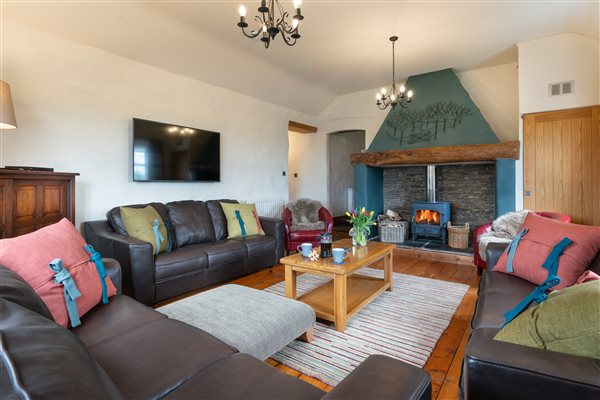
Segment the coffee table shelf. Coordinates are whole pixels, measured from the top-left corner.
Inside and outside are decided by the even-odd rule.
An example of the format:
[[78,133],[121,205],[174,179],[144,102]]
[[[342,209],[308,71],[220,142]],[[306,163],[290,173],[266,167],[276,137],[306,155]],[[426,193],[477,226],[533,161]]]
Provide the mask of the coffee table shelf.
[[[358,274],[355,274],[347,278],[347,308],[346,312],[347,318],[351,317],[363,307],[382,292],[389,288],[390,284],[382,279]],[[298,300],[312,307],[318,318],[324,319],[330,321],[335,322],[334,309],[334,281],[332,280],[327,283],[318,287],[298,298]]]

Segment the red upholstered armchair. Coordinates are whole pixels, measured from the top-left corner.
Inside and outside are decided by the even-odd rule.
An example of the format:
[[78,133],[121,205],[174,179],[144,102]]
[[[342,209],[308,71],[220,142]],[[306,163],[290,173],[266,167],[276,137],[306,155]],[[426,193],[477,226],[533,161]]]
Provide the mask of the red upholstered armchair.
[[298,245],[305,243],[312,243],[313,247],[320,246],[320,235],[323,233],[332,233],[333,227],[333,219],[329,211],[324,207],[319,208],[319,220],[325,222],[325,229],[319,230],[301,230],[291,231],[292,219],[292,213],[289,208],[285,208],[282,217],[284,221],[285,231],[285,245],[288,252],[297,250]]
[[[479,238],[482,234],[490,232],[493,230],[491,221],[490,223],[481,226],[474,230],[473,235],[473,241],[474,263],[478,268],[478,274],[482,273],[483,269],[487,269],[487,263],[480,257],[479,252],[479,243],[478,245]],[[569,215],[553,212],[536,212],[537,215],[544,217],[569,223],[572,221]]]

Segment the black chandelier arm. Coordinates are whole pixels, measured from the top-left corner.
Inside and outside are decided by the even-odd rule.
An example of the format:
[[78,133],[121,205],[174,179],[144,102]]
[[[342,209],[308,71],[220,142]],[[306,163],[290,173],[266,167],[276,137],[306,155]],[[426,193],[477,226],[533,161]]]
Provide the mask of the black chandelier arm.
[[290,46],[294,46],[297,40],[300,36],[300,35],[296,33],[297,35],[297,37],[295,37],[291,35],[288,38],[287,32],[283,32],[282,30],[281,35],[283,40],[286,45]]
[[239,23],[238,25],[241,29],[244,35],[249,38],[253,39],[259,36],[262,32],[262,27],[264,24],[264,20],[259,17],[260,16],[255,16],[254,18],[256,22],[257,21],[260,28],[256,30],[253,30],[249,33],[246,32],[246,28],[249,24],[245,24],[245,26],[241,26]]

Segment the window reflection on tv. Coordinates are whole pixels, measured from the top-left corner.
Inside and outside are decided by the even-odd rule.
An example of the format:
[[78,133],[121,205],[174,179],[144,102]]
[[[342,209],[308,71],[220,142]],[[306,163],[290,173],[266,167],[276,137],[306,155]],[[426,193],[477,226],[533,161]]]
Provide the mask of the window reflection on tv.
[[214,132],[172,124],[163,123],[133,118],[133,181],[220,181],[220,136],[219,132]]

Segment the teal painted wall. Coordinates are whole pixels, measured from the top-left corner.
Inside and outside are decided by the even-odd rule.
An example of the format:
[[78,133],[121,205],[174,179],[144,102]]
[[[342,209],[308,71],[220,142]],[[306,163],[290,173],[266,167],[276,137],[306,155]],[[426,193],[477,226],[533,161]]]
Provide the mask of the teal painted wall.
[[470,144],[497,143],[498,139],[467,92],[463,87],[458,78],[450,68],[439,71],[410,77],[406,83],[406,87],[415,93],[414,100],[407,109],[403,109],[399,106],[389,112],[387,116],[367,151],[373,152],[397,149],[403,149]]
[[[355,207],[364,207],[370,211],[375,211],[375,215],[383,214],[383,169],[381,168],[371,167],[363,165],[355,165],[354,170],[355,178],[354,183],[355,187],[354,194],[354,203]],[[377,235],[378,229],[375,227],[371,229],[371,237]]]
[[515,211],[516,209],[515,187],[516,183],[516,177],[515,173],[516,167],[516,161],[511,159],[498,159],[496,162],[496,215],[497,217],[511,211]]

